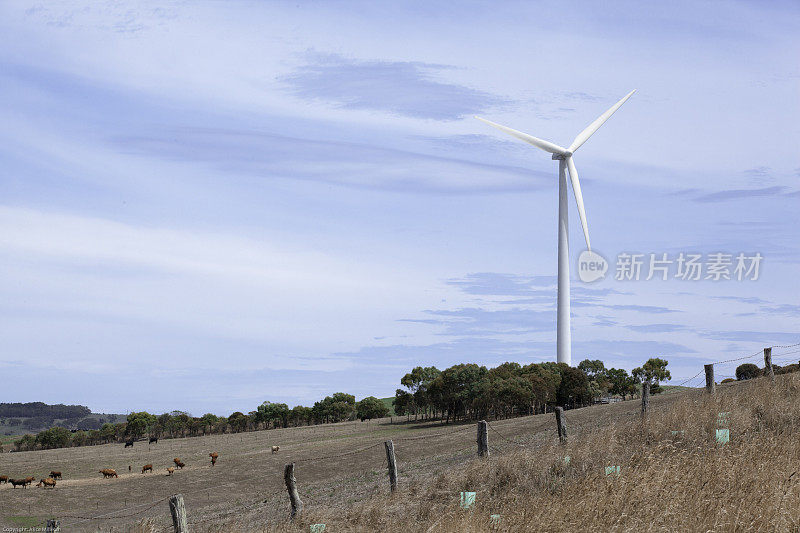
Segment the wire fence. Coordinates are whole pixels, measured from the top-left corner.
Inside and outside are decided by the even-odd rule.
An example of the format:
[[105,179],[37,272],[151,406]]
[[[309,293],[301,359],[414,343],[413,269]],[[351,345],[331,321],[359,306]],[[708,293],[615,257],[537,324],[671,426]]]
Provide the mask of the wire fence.
[[[62,515],[58,518],[70,520],[71,519],[78,520],[75,522],[61,525],[62,528],[71,528],[88,521],[99,520],[105,520],[129,518],[136,515],[142,514],[153,508],[160,503],[167,501],[170,497],[165,497],[155,501],[105,513],[99,515],[91,516]],[[126,511],[130,511],[133,509],[140,509],[135,511],[124,514],[118,514]]]
[[[764,349],[759,351],[739,357],[717,361],[709,363],[715,367],[715,378],[723,378],[738,379],[735,373],[727,373],[717,372],[717,368],[727,364],[740,362],[759,358],[764,356]],[[776,345],[772,346],[772,365],[791,362],[794,363],[799,361],[793,358],[788,358],[785,356],[796,354],[800,354],[800,348],[793,350],[780,352],[774,350],[800,347],[800,343],[785,345]],[[701,385],[705,378],[704,369],[689,378],[676,378],[674,381],[682,380],[676,386]]]
[[503,440],[512,444],[522,447],[527,447],[527,445],[516,441],[505,436],[495,428],[492,424],[487,421],[488,427],[498,436]]

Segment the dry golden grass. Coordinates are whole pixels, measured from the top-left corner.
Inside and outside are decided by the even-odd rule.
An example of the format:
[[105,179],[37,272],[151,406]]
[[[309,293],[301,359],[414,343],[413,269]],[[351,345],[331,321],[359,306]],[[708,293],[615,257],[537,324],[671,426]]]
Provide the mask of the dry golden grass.
[[[654,396],[648,422],[641,424],[638,400],[566,412],[570,439],[566,446],[558,445],[552,413],[491,422],[489,460],[475,459],[475,424],[443,427],[437,423],[389,424],[389,420],[183,439],[129,449],[114,445],[0,455],[0,471],[17,476],[62,469],[66,478],[53,490],[0,488],[0,525],[12,526],[27,518],[34,525],[49,516],[89,516],[111,511],[113,516],[97,520],[62,519],[67,531],[108,531],[150,533],[169,530],[169,511],[165,500],[151,508],[137,507],[179,492],[185,496],[191,532],[267,531],[284,532],[309,531],[309,524],[326,523],[328,533],[342,531],[432,532],[517,531],[800,531],[799,447],[796,432],[800,418],[800,376],[779,376],[774,386],[767,380],[721,386],[714,398],[695,390]],[[282,481],[283,464],[296,460],[298,484],[307,507],[296,522],[288,522],[288,500]],[[389,496],[382,441],[394,439],[400,473],[400,492]],[[713,443],[718,412],[730,412],[731,442],[722,447]],[[458,508],[459,491],[477,491],[477,503],[470,511]],[[140,465],[153,462],[157,474],[127,473],[127,464]],[[167,478],[164,470],[179,455],[188,467]],[[104,481],[96,470],[114,466],[121,478]],[[620,477],[605,477],[604,467],[621,465]],[[218,450],[221,460],[211,469],[207,453]],[[500,526],[490,525],[490,513],[502,515]],[[281,444],[281,454],[270,453],[272,444]],[[671,430],[684,430],[683,437],[672,437]]]
[[[215,525],[213,531],[309,531],[309,524],[326,523],[328,532],[351,531],[411,532],[544,531],[800,531],[800,442],[797,431],[800,420],[800,375],[778,376],[774,386],[767,378],[720,387],[713,398],[697,390],[682,394],[676,401],[654,404],[646,423],[632,417],[584,432],[564,446],[553,443],[517,448],[484,460],[474,459],[441,473],[407,482],[396,495],[379,494],[350,504],[310,505],[295,523],[283,522],[265,529],[257,514]],[[720,446],[714,441],[720,412],[729,412],[730,443]],[[477,504],[467,511],[458,507],[459,491],[477,491]],[[621,465],[620,476],[605,476],[605,466]],[[501,514],[500,526],[490,524],[490,514]],[[672,436],[673,430],[682,430],[684,435]],[[567,466],[563,462],[565,454],[572,458]]]

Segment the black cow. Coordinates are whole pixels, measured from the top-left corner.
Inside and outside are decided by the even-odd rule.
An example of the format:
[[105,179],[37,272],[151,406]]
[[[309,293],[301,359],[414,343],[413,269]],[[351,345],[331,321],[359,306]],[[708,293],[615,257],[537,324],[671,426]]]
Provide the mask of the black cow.
[[133,447],[134,445],[134,439],[130,439],[125,442],[125,448],[129,447]]
[[149,439],[149,444],[157,443],[158,441],[158,437],[151,436]]

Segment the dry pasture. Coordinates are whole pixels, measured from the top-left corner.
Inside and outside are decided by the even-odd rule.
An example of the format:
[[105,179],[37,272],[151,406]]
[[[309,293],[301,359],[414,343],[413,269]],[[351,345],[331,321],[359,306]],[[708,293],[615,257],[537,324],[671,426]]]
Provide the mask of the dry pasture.
[[[476,423],[442,425],[438,422],[409,422],[395,417],[393,425],[386,419],[244,433],[161,440],[152,446],[143,440],[128,448],[122,443],[85,447],[0,454],[0,474],[12,477],[44,476],[52,470],[60,470],[64,476],[55,489],[15,489],[0,484],[0,525],[11,527],[24,522],[38,523],[49,517],[58,517],[67,531],[146,531],[166,528],[170,523],[167,499],[171,494],[183,493],[192,531],[229,530],[231,520],[279,528],[288,515],[288,500],[283,483],[283,465],[295,461],[299,488],[308,510],[345,507],[389,492],[383,443],[387,438],[395,441],[401,487],[451,470],[468,462],[476,453]],[[514,452],[516,446],[504,438],[536,447],[557,443],[554,415],[546,414],[490,422],[489,443],[495,457]],[[568,429],[571,437],[599,430],[612,423],[637,419],[640,407],[638,400],[567,411]],[[651,405],[656,410],[678,399],[684,393],[673,393],[654,397]],[[167,477],[167,469],[178,456],[187,466]],[[120,478],[104,479],[98,471],[103,468],[115,468]],[[220,453],[216,466],[212,468],[208,457],[211,452]],[[143,465],[153,463],[153,474],[140,474]],[[272,454],[271,446],[280,445],[280,452]],[[87,520],[102,514],[103,518]]]

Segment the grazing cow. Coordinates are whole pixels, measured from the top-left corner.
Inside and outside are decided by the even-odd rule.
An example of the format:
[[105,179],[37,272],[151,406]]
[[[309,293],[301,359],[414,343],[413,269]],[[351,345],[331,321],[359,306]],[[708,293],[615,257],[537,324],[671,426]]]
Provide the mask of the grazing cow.
[[167,470],[168,474],[166,475],[170,476],[174,473],[175,469],[175,467],[168,467]]
[[130,439],[125,442],[124,448],[131,447],[135,446],[134,445],[134,439]]
[[272,446],[271,449],[272,454],[274,454],[278,452],[280,448],[280,446]]
[[212,468],[214,466],[216,462],[218,457],[218,453],[214,452],[213,452],[209,454],[209,455],[211,459],[211,464]]
[[49,477],[55,480],[62,479],[62,473],[59,471],[51,471]]
[[149,444],[157,443],[158,441],[158,437],[154,437],[152,435],[149,439]]
[[181,462],[177,462],[179,463],[176,463],[176,466],[181,469],[185,466],[185,463]]
[[110,478],[112,477],[117,478],[118,476],[115,470],[113,469],[104,469],[99,471],[99,473],[103,474],[104,478]]
[[152,464],[147,464],[142,467],[142,474],[143,474],[148,471],[150,471],[152,474],[153,466]]
[[24,488],[27,488],[27,485],[31,484],[33,480],[30,480],[26,478],[27,479],[9,479],[9,481],[12,485],[13,489],[20,485]]
[[9,476],[2,475],[4,476],[0,476],[0,484],[3,483],[8,483],[9,478],[7,477]]
[[179,457],[175,457],[173,460],[173,461],[176,465],[181,462],[181,459]]
[[46,487],[55,488],[56,484],[56,480],[51,477],[47,477],[49,478],[40,479],[39,483],[37,483],[37,487],[42,487],[42,485],[45,489]]

